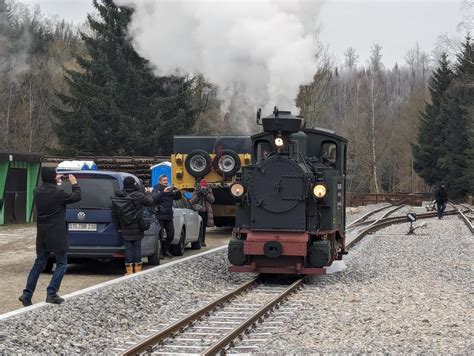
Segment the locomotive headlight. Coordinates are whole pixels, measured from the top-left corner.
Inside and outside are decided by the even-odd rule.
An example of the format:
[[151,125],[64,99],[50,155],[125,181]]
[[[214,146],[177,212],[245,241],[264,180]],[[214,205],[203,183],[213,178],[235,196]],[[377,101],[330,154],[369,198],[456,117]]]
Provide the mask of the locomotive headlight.
[[282,138],[281,137],[277,137],[276,139],[275,137],[275,145],[278,147],[282,147],[284,144],[284,142]]
[[231,193],[234,197],[238,197],[237,198],[242,196],[244,192],[244,187],[239,183],[234,183],[230,188]]
[[321,199],[325,197],[327,193],[327,189],[325,185],[321,184],[318,184],[313,187],[313,192],[314,196],[318,199]]

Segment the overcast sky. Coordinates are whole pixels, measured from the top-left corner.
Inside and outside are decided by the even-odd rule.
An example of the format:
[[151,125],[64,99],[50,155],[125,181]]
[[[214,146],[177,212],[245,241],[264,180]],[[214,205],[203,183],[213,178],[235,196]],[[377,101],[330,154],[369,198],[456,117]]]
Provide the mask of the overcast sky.
[[[387,67],[392,67],[396,61],[402,63],[407,51],[418,43],[421,49],[429,52],[433,50],[439,34],[460,35],[457,29],[458,24],[463,21],[465,14],[461,10],[461,0],[413,1],[390,1],[386,0],[368,1],[346,0],[328,0],[321,7],[319,20],[321,27],[321,39],[331,50],[338,60],[342,61],[344,50],[350,46],[355,48],[360,56],[360,61],[364,63],[369,55],[370,47],[375,43],[379,43],[383,48],[383,61]],[[49,15],[57,15],[75,23],[80,23],[86,20],[87,13],[93,11],[92,0],[20,0],[29,5],[40,5],[43,13]]]

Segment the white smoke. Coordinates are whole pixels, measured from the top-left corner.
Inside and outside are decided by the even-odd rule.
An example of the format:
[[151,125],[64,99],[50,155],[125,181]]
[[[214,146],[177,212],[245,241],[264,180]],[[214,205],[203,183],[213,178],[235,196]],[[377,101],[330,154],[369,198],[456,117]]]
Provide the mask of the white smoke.
[[[138,53],[153,64],[157,75],[184,74],[193,74],[202,73],[207,80],[219,87],[218,97],[223,101],[223,111],[236,110],[241,115],[243,111],[252,113],[252,121],[257,107],[263,107],[265,114],[270,113],[274,105],[295,112],[295,99],[300,85],[311,82],[317,69],[316,53],[317,49],[316,26],[315,18],[318,8],[317,0],[242,0],[238,1],[224,0],[213,1],[199,0],[115,0],[117,4],[133,7],[135,10],[129,30]],[[242,131],[249,130],[250,126],[243,127],[240,120],[239,127]]]

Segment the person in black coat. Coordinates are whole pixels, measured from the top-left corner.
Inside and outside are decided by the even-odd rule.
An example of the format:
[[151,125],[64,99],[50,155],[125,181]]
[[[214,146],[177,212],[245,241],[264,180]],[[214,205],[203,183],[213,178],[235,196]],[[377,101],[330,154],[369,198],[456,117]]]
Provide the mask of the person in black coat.
[[32,304],[31,300],[40,274],[44,269],[51,253],[54,254],[56,261],[56,268],[47,289],[47,295],[46,302],[58,304],[62,303],[64,299],[57,295],[62,280],[67,268],[67,251],[69,248],[67,237],[66,219],[65,214],[67,205],[81,200],[81,190],[77,183],[76,179],[73,175],[69,175],[69,180],[72,186],[72,193],[68,193],[61,189],[59,189],[57,185],[61,178],[53,167],[42,167],[41,172],[41,176],[43,184],[34,190],[34,196],[37,213],[36,259],[32,268],[28,276],[26,286],[22,294],[19,298],[23,305],[27,306]]
[[159,183],[153,188],[152,195],[154,202],[159,208],[157,215],[161,228],[165,230],[167,235],[163,245],[163,255],[169,257],[173,256],[170,252],[171,243],[174,238],[173,211],[173,200],[180,200],[182,196],[181,192],[176,188],[168,185],[168,179],[166,175],[161,175],[159,178]]
[[133,204],[137,211],[138,219],[130,224],[126,225],[122,225],[120,218],[120,212],[115,204],[112,204],[112,217],[114,222],[121,233],[125,249],[125,259],[126,275],[142,271],[141,239],[143,239],[145,230],[143,218],[143,206],[153,206],[154,202],[153,199],[149,193],[145,194],[139,191],[137,184],[134,178],[129,176],[124,179],[124,190],[115,192],[115,198],[125,198],[133,200]]
[[444,183],[441,183],[439,187],[435,191],[435,197],[437,208],[437,214],[439,219],[442,219],[444,211],[446,208],[447,200],[448,202],[447,196],[447,192],[446,192]]

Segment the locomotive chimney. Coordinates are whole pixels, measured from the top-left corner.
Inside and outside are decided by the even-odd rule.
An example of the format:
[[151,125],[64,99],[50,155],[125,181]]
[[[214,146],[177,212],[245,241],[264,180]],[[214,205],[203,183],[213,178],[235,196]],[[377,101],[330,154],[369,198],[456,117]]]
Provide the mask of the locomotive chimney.
[[281,134],[286,135],[300,131],[302,125],[302,121],[301,117],[296,116],[292,115],[290,111],[279,111],[277,107],[275,106],[273,114],[262,119],[263,126],[264,132],[271,132],[275,134]]

